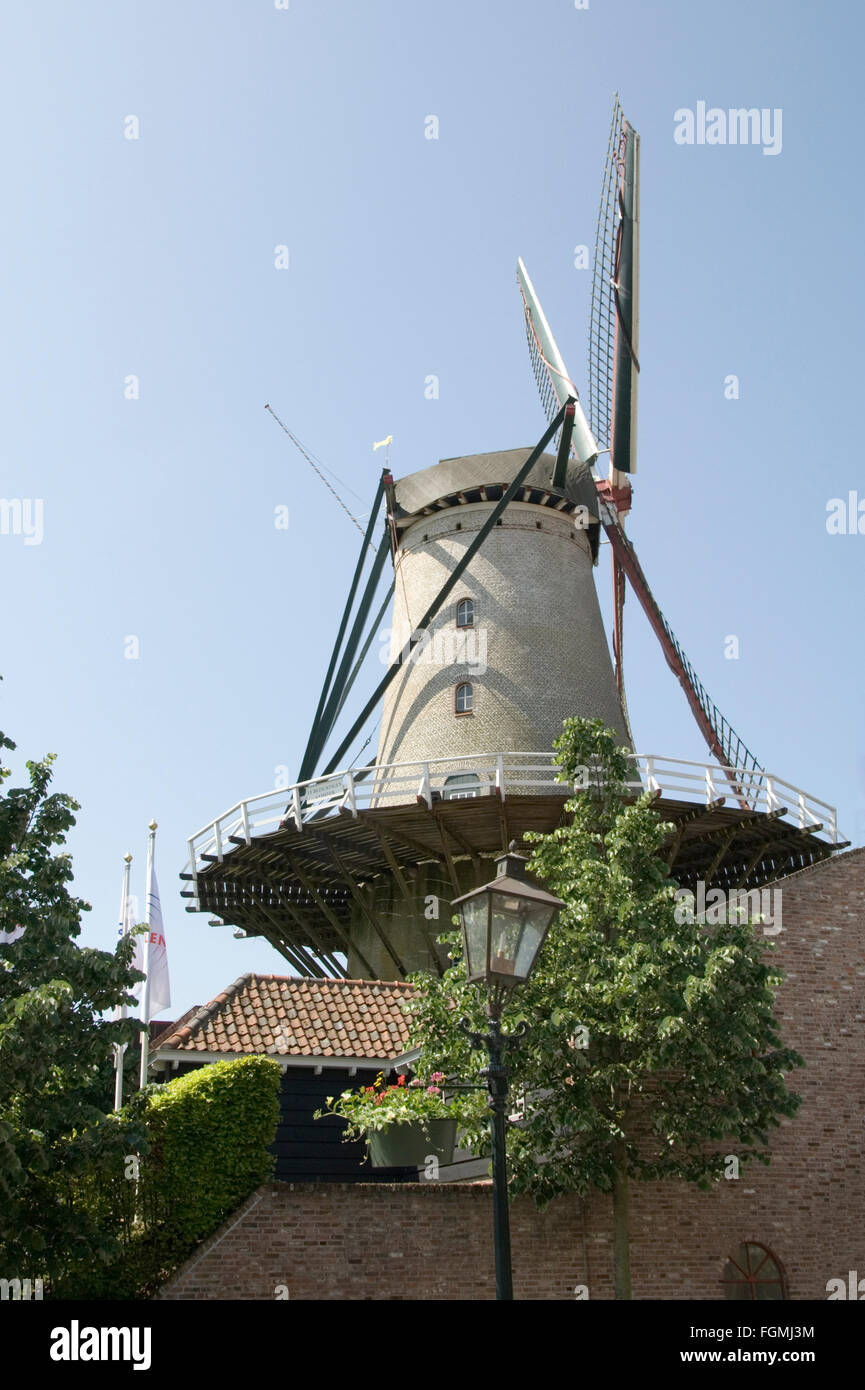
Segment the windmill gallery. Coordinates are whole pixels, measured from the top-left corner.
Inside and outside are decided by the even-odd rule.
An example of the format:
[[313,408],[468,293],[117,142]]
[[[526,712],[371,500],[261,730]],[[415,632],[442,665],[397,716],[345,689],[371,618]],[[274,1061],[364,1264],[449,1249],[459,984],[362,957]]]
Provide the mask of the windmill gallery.
[[[402,981],[415,970],[443,973],[447,958],[430,924],[430,901],[451,901],[488,881],[492,859],[528,833],[560,825],[568,792],[557,780],[552,745],[569,715],[600,717],[630,751],[632,792],[651,791],[671,831],[666,849],[670,873],[698,902],[746,895],[783,881],[784,919],[776,914],[780,963],[789,976],[779,1003],[791,1041],[808,1059],[802,1114],[780,1132],[770,1171],[706,1194],[650,1183],[634,1202],[635,1297],[825,1298],[826,1279],[862,1257],[856,1244],[865,1208],[862,1174],[841,1120],[865,1089],[865,1041],[857,999],[865,966],[852,924],[865,910],[865,851],[848,853],[832,807],[799,786],[795,773],[771,773],[754,756],[708,695],[656,600],[626,530],[635,469],[639,335],[640,140],[616,103],[602,191],[592,296],[588,402],[585,411],[522,260],[517,271],[529,352],[548,424],[535,446],[448,458],[399,479],[386,466],[379,481],[296,783],[245,798],[190,837],[182,888],[188,909],[269,941],[296,974],[313,981]],[[707,762],[637,752],[632,739],[624,681],[623,603],[630,584],[708,746]],[[561,1218],[574,1224],[572,1281],[591,1287],[590,1297],[609,1297],[601,1276],[589,1274],[590,1251],[609,1238],[608,1213],[601,1198]],[[363,700],[349,704],[366,655],[388,612],[391,634],[387,669]],[[612,563],[612,632],[609,646],[593,578],[604,537]],[[375,758],[358,764],[352,753],[376,716],[380,721]],[[483,662],[471,661],[466,635],[484,632]],[[196,1277],[219,1281],[204,1256]],[[609,449],[609,470],[600,477],[595,465]],[[843,1182],[844,1211],[838,1215],[837,1182]],[[428,659],[437,648],[456,660]]]

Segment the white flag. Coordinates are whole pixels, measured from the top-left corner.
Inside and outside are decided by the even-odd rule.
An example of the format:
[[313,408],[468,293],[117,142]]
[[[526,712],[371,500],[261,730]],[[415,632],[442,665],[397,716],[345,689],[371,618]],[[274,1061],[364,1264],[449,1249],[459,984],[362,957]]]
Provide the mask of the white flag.
[[[136,899],[130,894],[121,905],[121,913],[122,919],[118,928],[118,937],[122,937],[133,932],[136,922]],[[134,950],[131,964],[132,968],[138,971],[144,971],[144,934],[139,934],[134,937]],[[144,982],[140,981],[131,987],[129,991],[135,998],[140,999]],[[115,1016],[119,1017],[124,1016],[119,1010]]]
[[142,1021],[148,1022],[155,1016],[169,1008],[171,1003],[167,953],[155,867],[152,870],[148,891],[147,918],[150,933],[142,938],[147,948],[145,956],[149,970],[149,989],[145,992],[146,1014]]

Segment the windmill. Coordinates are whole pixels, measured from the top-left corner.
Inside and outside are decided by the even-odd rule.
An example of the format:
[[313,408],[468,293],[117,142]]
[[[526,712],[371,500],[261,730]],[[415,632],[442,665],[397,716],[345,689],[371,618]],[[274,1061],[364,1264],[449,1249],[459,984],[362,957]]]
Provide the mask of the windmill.
[[[632,795],[651,790],[673,830],[666,848],[668,868],[680,883],[747,892],[841,848],[833,807],[761,767],[709,697],[655,600],[625,529],[635,468],[638,373],[639,141],[616,98],[599,214],[590,324],[588,417],[521,260],[517,266],[530,354],[548,424],[535,447],[445,459],[399,480],[386,468],[380,476],[296,784],[243,799],[190,838],[185,880],[189,907],[266,939],[303,975],[394,979],[420,968],[442,971],[445,958],[436,938],[449,901],[487,881],[492,858],[527,832],[560,825],[568,790],[559,783],[551,746],[565,716],[600,715],[633,749],[624,692],[623,609],[626,582],[639,599],[713,755],[707,765],[632,751]],[[352,720],[350,698],[388,609],[393,626],[387,668]],[[609,538],[613,569],[612,661],[593,580],[602,532]],[[381,717],[376,757],[358,764],[375,714]],[[594,471],[608,451],[607,477]],[[394,573],[381,598],[388,560]]]

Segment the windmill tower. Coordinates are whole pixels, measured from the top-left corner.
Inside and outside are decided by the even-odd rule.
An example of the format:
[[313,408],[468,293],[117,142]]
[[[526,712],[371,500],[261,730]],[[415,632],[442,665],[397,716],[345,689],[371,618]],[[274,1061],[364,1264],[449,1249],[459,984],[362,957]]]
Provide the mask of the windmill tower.
[[[626,583],[640,602],[713,756],[705,765],[632,751],[633,795],[650,790],[673,831],[666,850],[669,869],[682,885],[751,890],[844,847],[831,807],[761,767],[711,700],[656,602],[624,527],[632,504],[639,360],[639,139],[615,101],[598,223],[589,348],[589,419],[585,414],[522,260],[517,267],[530,354],[548,424],[536,446],[445,460],[396,481],[386,469],[379,482],[296,784],[242,800],[190,838],[184,890],[191,911],[206,911],[245,934],[263,935],[302,975],[398,979],[419,968],[442,971],[445,961],[435,938],[449,925],[449,901],[488,880],[491,859],[530,830],[550,830],[561,822],[569,789],[558,782],[551,744],[569,715],[600,716],[632,748],[625,700],[622,622]],[[372,643],[390,614],[388,668],[317,776]],[[614,602],[611,662],[592,576],[602,535],[610,542]],[[351,750],[377,714],[381,722],[375,761],[357,766]],[[382,600],[380,590],[388,567],[394,576]],[[377,547],[373,537],[383,509],[385,522]],[[609,450],[607,476],[594,470]]]
[[[557,458],[543,453],[516,497],[491,529],[384,696],[377,761],[381,765],[487,752],[550,748],[568,714],[599,715],[629,742],[594,584],[593,564],[597,554],[598,507],[589,482],[576,467],[558,488],[552,483]],[[484,526],[509,483],[529,458],[529,448],[446,460],[391,485],[395,586],[390,661],[395,661],[413,634],[415,620],[428,610]]]

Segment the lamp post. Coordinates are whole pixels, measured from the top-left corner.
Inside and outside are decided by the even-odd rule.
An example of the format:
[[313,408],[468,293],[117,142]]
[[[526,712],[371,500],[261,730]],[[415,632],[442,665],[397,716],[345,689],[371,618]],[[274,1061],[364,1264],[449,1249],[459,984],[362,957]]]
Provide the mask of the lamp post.
[[496,1300],[513,1300],[506,1162],[506,1119],[508,1076],[505,1060],[507,1050],[514,1047],[528,1030],[524,1022],[511,1034],[501,1033],[501,1012],[511,990],[529,978],[552,921],[564,904],[560,899],[529,882],[526,875],[527,858],[516,853],[516,842],[511,840],[508,853],[497,859],[495,880],[451,902],[459,912],[468,982],[486,985],[488,992],[486,1011],[490,1027],[486,1034],[473,1032],[464,1018],[460,1025],[475,1047],[486,1047],[490,1061],[482,1074],[486,1077],[489,1096],[492,1161]]

